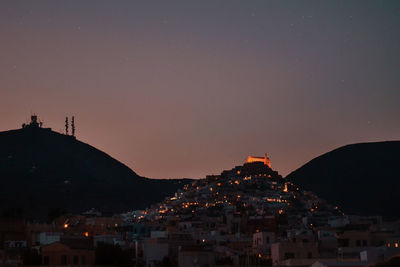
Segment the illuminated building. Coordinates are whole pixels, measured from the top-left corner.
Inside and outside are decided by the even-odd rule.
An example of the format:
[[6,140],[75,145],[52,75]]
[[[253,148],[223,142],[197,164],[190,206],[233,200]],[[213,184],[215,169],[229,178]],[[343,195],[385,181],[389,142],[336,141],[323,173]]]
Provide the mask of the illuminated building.
[[261,162],[268,166],[270,169],[271,167],[271,161],[269,157],[268,158],[267,153],[265,153],[264,157],[260,157],[250,156],[247,157],[246,163]]

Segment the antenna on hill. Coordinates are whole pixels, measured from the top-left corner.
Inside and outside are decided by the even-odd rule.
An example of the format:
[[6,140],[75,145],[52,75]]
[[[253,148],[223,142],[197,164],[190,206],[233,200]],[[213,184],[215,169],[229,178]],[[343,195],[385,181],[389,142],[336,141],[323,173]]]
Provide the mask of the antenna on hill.
[[71,122],[71,126],[72,136],[75,137],[75,123],[74,116],[72,116]]
[[69,134],[68,130],[69,126],[68,117],[66,117],[65,122],[65,130],[67,136]]

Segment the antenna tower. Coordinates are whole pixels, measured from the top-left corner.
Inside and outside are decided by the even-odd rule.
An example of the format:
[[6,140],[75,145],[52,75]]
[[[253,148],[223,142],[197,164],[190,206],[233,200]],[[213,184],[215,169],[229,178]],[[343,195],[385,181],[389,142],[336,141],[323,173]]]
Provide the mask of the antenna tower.
[[69,126],[68,117],[66,117],[65,122],[65,130],[67,136],[69,134],[68,130]]
[[75,136],[75,125],[74,116],[72,116],[71,122],[71,126],[72,136],[76,137]]

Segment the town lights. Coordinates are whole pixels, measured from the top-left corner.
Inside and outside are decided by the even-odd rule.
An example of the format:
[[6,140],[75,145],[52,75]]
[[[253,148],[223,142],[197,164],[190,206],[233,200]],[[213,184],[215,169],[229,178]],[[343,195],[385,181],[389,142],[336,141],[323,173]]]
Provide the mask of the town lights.
[[287,183],[285,183],[284,187],[283,192],[288,192]]

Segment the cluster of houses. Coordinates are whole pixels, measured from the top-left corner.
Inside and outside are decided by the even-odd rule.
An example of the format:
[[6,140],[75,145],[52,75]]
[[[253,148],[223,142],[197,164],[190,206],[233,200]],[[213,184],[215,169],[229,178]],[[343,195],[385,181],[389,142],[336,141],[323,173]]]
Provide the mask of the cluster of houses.
[[63,215],[48,224],[29,224],[22,221],[2,220],[0,226],[0,264],[17,265],[23,264],[42,265],[101,265],[105,246],[117,248],[127,252],[130,266],[308,266],[317,267],[340,266],[369,266],[386,260],[400,254],[400,221],[384,222],[380,216],[360,216],[344,214],[339,207],[331,205],[310,192],[303,191],[294,184],[285,180],[267,165],[261,162],[251,162],[223,172],[219,175],[213,175],[186,185],[172,196],[146,209],[106,217],[95,209],[78,215]]
[[100,244],[106,243],[125,245],[122,241],[118,243],[121,239],[118,227],[123,224],[122,216],[112,216],[106,217],[93,215],[89,212],[85,214],[62,216],[50,223],[28,223],[21,219],[5,217],[0,219],[0,265],[10,266],[21,265],[95,265],[95,249]]

